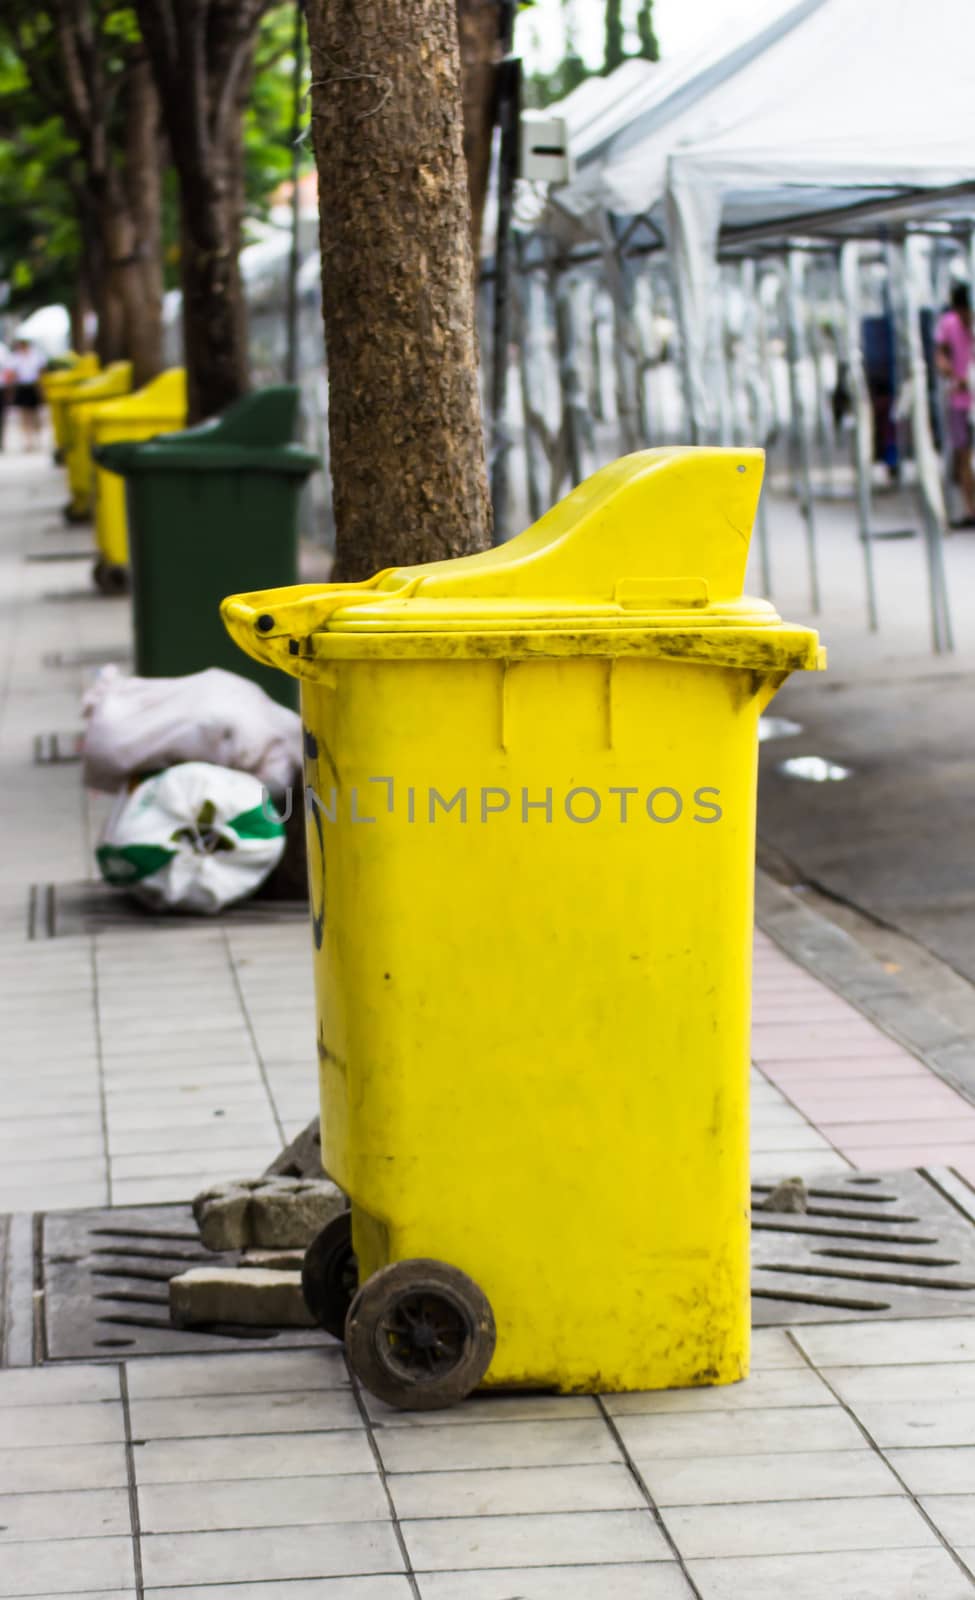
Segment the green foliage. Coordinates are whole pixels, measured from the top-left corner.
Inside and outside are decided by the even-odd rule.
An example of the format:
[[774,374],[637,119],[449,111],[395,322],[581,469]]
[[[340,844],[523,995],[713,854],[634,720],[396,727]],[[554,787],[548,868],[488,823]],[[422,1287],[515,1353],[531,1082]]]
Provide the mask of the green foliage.
[[[292,0],[272,6],[263,20],[255,58],[255,72],[244,124],[246,197],[248,216],[265,217],[277,188],[291,177],[292,163],[294,100],[294,50],[295,6]],[[307,41],[303,35],[300,118],[303,129],[307,127],[310,110],[309,100],[310,76]],[[298,147],[302,171],[311,170],[314,160],[310,139],[305,138]]]
[[642,0],[637,13],[636,23],[639,42],[639,56],[656,63],[660,58],[659,45],[653,25],[653,0]]
[[605,36],[603,74],[608,74],[622,64],[625,57],[622,0],[606,0],[605,25]]

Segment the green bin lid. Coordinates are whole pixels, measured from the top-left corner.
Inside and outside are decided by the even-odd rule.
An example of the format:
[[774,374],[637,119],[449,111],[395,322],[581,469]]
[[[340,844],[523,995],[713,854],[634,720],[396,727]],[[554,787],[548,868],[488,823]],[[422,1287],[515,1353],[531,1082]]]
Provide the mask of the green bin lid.
[[174,470],[200,472],[231,469],[238,472],[259,471],[307,476],[321,466],[319,458],[293,441],[300,393],[293,384],[264,388],[235,402],[221,415],[186,430],[164,434],[145,442],[123,441],[99,446],[92,452],[100,466],[126,477],[142,472]]

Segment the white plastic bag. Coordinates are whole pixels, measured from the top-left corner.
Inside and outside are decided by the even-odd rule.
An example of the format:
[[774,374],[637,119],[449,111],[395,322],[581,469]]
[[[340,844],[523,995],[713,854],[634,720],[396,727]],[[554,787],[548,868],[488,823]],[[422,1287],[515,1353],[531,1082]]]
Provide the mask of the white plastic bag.
[[300,783],[302,756],[301,722],[297,714],[271,699],[260,686],[237,674],[214,668],[177,678],[144,678],[123,675],[115,666],[105,666],[81,702],[87,723],[84,739],[84,785],[114,794],[135,774],[155,772],[179,763],[205,761],[252,774],[264,783],[272,795],[282,795],[290,785]]
[[254,892],[277,864],[285,847],[284,827],[261,782],[254,776],[206,763],[194,762],[175,766],[139,784],[131,793],[120,795],[105,826],[95,855],[103,877],[109,884],[124,889],[154,909],[214,913]]

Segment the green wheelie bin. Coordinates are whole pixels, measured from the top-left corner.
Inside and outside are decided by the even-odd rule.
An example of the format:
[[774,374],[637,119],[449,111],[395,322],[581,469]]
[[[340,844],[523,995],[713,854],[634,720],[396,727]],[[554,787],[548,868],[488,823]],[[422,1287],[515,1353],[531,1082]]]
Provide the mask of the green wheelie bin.
[[271,668],[246,659],[225,634],[218,607],[226,594],[294,584],[297,580],[298,511],[302,486],[321,461],[294,441],[300,391],[295,386],[275,386],[247,395],[218,417],[189,429],[141,442],[120,441],[95,448],[98,465],[125,478],[130,551],[136,673],[145,676],[178,676],[217,666],[251,677],[278,701],[294,705],[294,684]]

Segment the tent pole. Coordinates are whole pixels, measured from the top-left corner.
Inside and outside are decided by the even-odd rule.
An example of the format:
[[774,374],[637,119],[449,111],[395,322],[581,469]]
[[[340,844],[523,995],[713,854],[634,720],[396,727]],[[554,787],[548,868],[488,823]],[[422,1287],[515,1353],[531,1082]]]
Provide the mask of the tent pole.
[[863,555],[867,605],[868,627],[872,633],[878,630],[879,623],[871,523],[872,508],[871,477],[873,427],[870,397],[865,373],[861,340],[860,267],[860,245],[854,241],[842,245],[840,260],[840,279],[843,297],[845,348],[854,417],[854,433],[853,450],[859,532]]
[[497,119],[500,129],[497,218],[493,304],[493,340],[490,401],[491,419],[490,481],[493,516],[493,543],[503,543],[508,534],[510,436],[507,413],[508,358],[511,327],[510,289],[512,272],[512,232],[514,192],[519,163],[521,88],[521,61],[509,55],[504,57],[497,67]]
[[533,329],[533,303],[532,286],[523,269],[522,235],[515,234],[517,272],[514,278],[512,299],[513,327],[516,342],[522,415],[526,491],[530,520],[535,523],[546,509],[538,475],[536,454],[537,416],[542,417],[544,413],[544,401],[531,377],[530,364],[536,345]]
[[810,440],[807,412],[802,387],[801,365],[805,350],[802,310],[805,258],[802,251],[790,248],[786,257],[787,339],[790,392],[797,447],[801,509],[804,520],[810,593],[810,606],[813,614],[819,614],[821,604],[812,485]]
[[[748,257],[741,263],[741,285],[744,309],[742,344],[744,363],[744,384],[754,442],[766,450],[770,431],[768,408],[763,390],[758,331],[761,309],[758,299],[756,261]],[[768,599],[772,594],[772,576],[766,493],[763,488],[758,504],[757,515],[762,595]]]

